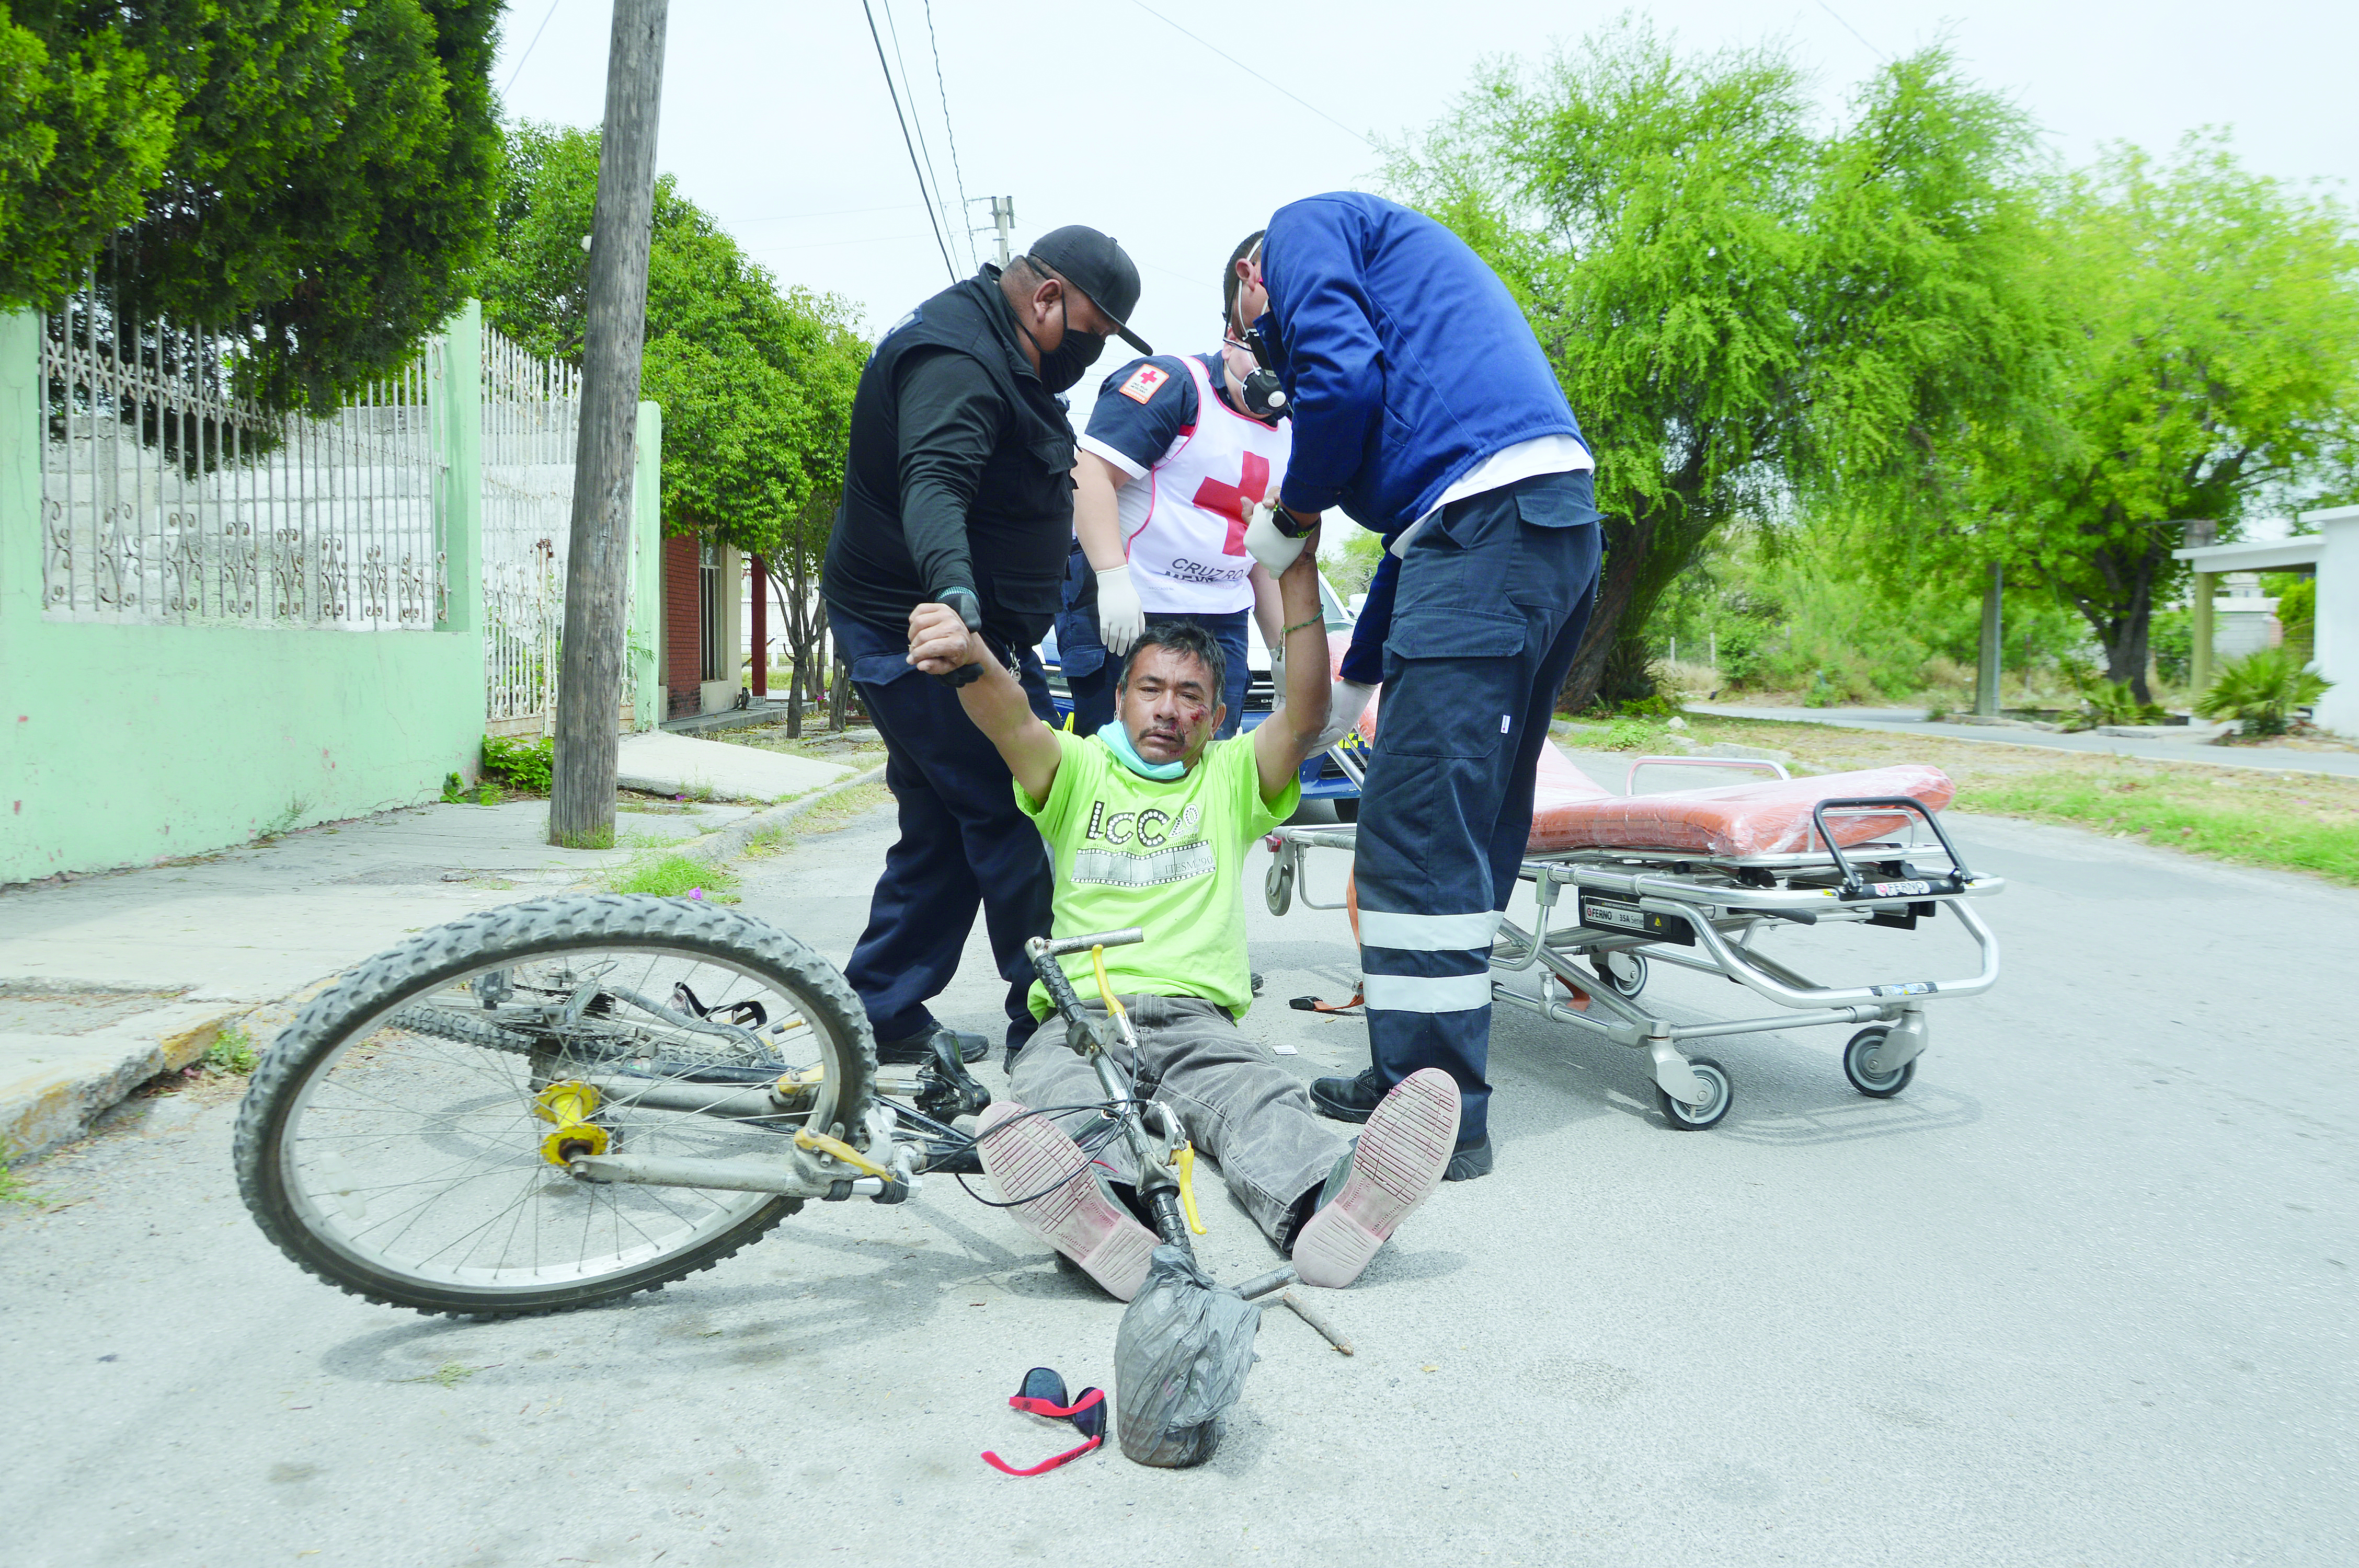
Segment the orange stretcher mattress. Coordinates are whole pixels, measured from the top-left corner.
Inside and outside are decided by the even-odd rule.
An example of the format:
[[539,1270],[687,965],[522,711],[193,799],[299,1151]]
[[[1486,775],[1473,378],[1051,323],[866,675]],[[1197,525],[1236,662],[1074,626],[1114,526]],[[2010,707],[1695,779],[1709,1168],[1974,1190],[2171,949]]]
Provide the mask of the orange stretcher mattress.
[[[1617,796],[1597,786],[1550,742],[1542,752],[1536,783],[1534,819],[1527,848],[1533,854],[1577,849],[1635,849],[1683,851],[1721,859],[1821,850],[1810,809],[1821,801],[1844,798],[1907,796],[1937,812],[1952,799],[1955,787],[1941,771],[1930,765],[1904,764],[1839,773],[1645,795]],[[1845,848],[1900,832],[1914,819],[1908,813],[1843,813],[1828,818],[1837,842]]]

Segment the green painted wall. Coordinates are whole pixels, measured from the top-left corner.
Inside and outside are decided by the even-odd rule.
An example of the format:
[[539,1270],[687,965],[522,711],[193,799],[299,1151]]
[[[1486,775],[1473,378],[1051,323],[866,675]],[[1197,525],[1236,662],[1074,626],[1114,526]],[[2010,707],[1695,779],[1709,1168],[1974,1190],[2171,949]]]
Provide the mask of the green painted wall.
[[[0,883],[153,861],[245,843],[262,832],[351,817],[438,798],[446,773],[474,777],[485,709],[479,542],[481,524],[480,308],[472,304],[451,322],[443,370],[449,413],[448,616],[432,632],[363,632],[69,622],[44,619],[40,603],[38,316],[0,315]],[[641,626],[654,627],[660,586],[657,497],[661,418],[652,404],[641,406],[636,514]],[[633,657],[639,715],[660,714],[650,633],[647,658]]]

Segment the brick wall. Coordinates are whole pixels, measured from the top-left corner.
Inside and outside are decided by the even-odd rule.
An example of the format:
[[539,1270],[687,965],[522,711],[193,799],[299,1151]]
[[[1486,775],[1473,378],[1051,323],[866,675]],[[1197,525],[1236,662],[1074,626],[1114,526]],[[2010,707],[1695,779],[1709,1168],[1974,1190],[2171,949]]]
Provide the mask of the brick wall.
[[698,541],[691,535],[672,535],[662,540],[663,679],[669,692],[667,718],[699,712],[701,647]]

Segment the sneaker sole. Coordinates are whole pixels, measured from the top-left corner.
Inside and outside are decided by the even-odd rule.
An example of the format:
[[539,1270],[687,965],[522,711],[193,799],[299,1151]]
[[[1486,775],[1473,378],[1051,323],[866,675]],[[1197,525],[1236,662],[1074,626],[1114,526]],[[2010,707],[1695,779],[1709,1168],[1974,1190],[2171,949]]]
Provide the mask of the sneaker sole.
[[1340,1194],[1304,1225],[1294,1247],[1293,1263],[1303,1282],[1331,1289],[1352,1284],[1404,1218],[1435,1189],[1452,1158],[1462,1103],[1454,1080],[1439,1069],[1427,1067],[1401,1081],[1370,1116],[1353,1157],[1351,1173]]
[[1115,1298],[1128,1303],[1143,1285],[1157,1238],[1104,1193],[1098,1181],[1086,1174],[1089,1160],[1077,1144],[1045,1118],[1028,1116],[1002,1130],[1000,1124],[1023,1114],[1026,1108],[1004,1099],[988,1106],[980,1119],[978,1147],[984,1169],[1004,1200],[1055,1187],[1042,1197],[1007,1211],[1026,1227],[1074,1262]]

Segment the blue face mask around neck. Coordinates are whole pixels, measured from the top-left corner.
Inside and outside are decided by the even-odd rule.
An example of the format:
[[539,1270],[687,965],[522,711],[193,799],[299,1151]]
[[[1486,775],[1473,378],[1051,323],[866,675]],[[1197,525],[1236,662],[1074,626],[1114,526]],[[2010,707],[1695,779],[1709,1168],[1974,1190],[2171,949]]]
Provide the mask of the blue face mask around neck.
[[1153,781],[1167,782],[1182,777],[1187,768],[1183,759],[1163,763],[1149,763],[1139,754],[1119,718],[1101,727],[1096,733],[1113,754],[1136,774]]

